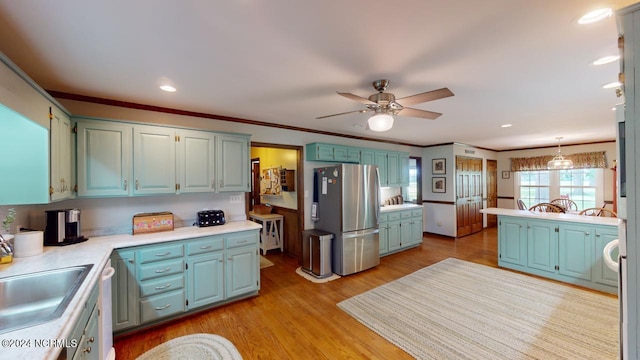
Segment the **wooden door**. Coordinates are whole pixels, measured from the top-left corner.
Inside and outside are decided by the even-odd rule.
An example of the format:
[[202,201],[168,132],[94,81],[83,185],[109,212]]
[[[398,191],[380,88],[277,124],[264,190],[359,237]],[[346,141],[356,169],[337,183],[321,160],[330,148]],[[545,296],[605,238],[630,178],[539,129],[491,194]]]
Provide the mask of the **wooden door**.
[[253,210],[254,206],[261,204],[260,193],[260,158],[255,158],[251,160],[252,178],[252,183],[250,195],[249,208],[251,210]]
[[[487,208],[497,207],[497,160],[487,160],[486,178],[487,198]],[[497,215],[487,215],[487,227],[493,227],[497,226]]]
[[458,237],[481,231],[483,227],[482,216],[480,212],[482,208],[482,159],[456,156],[456,197],[457,229],[456,235]]

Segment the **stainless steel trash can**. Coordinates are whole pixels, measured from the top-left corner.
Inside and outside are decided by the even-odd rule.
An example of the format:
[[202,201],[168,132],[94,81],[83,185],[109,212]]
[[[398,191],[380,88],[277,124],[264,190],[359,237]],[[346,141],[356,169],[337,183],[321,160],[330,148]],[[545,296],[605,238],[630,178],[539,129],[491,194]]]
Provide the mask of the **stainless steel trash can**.
[[332,254],[331,252],[332,248],[331,240],[333,239],[333,234],[319,229],[303,230],[303,257],[302,270],[311,275],[317,278],[325,278],[332,275],[332,266],[331,262]]

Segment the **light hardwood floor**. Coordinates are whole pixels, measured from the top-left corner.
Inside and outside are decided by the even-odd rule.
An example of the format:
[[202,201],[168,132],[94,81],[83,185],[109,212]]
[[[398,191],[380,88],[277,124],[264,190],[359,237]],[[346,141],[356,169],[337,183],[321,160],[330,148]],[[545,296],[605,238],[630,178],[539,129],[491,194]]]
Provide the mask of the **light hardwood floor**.
[[412,359],[410,356],[339,309],[336,303],[450,257],[497,267],[497,228],[490,228],[459,239],[427,235],[420,247],[384,257],[376,268],[323,284],[309,282],[294,272],[298,265],[297,260],[272,250],[265,256],[276,265],[261,270],[261,288],[259,296],[197,314],[134,334],[115,338],[116,358],[120,360],[134,359],[146,351],[170,339],[194,333],[210,333],[220,335],[230,340],[237,348],[245,360],[252,359]]

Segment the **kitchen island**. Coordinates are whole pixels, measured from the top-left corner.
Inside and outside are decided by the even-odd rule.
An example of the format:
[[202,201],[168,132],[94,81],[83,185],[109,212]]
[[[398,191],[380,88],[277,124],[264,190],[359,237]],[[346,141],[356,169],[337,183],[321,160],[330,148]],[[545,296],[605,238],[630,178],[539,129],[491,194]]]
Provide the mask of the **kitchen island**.
[[617,274],[604,265],[602,252],[607,243],[618,237],[618,227],[620,219],[612,218],[541,212],[496,208],[481,209],[484,214],[498,215],[498,265],[507,268],[614,294],[617,293]]
[[[89,264],[93,266],[61,316],[57,319],[38,325],[0,334],[0,339],[3,345],[1,358],[22,359],[56,359],[65,347],[43,346],[43,340],[54,340],[61,341],[70,337],[83,314],[84,306],[94,294],[103,270],[114,250],[129,248],[139,248],[147,245],[168,243],[177,241],[231,235],[238,233],[254,232],[256,236],[261,226],[254,222],[244,220],[229,222],[225,225],[201,228],[197,227],[182,227],[171,231],[138,235],[116,235],[91,238],[83,243],[60,247],[46,246],[42,255],[14,259],[12,263],[0,265],[0,278],[74,266]],[[259,265],[257,261],[254,269],[259,272]],[[247,296],[258,294],[256,290]],[[258,244],[256,240],[256,257]]]

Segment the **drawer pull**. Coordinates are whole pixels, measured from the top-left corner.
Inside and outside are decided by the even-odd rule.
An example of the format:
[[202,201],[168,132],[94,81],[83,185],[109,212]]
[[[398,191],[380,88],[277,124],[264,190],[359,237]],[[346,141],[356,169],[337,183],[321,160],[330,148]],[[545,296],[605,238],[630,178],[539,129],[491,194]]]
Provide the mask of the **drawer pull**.
[[169,271],[172,269],[169,267],[165,268],[167,269],[163,269],[155,270],[155,273],[164,273]]
[[172,285],[170,284],[165,284],[167,285],[155,287],[155,290],[162,290],[170,287]]
[[156,257],[164,257],[172,254],[171,253],[170,251],[168,252],[167,252],[160,254],[155,254]]
[[237,243],[239,244],[246,243],[248,240],[245,239],[245,240],[238,241]]
[[163,310],[168,308],[172,305],[171,304],[167,304],[167,305],[159,307],[155,307],[155,310]]
[[206,246],[202,246],[199,248],[203,250],[212,248],[212,246],[210,245]]

